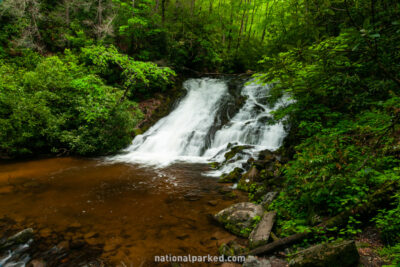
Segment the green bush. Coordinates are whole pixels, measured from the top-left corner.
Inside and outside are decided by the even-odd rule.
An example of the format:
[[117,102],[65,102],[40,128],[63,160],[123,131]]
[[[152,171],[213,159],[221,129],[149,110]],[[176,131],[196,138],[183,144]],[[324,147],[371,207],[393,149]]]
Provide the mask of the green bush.
[[[117,151],[128,144],[132,137],[133,128],[143,116],[135,103],[128,101],[120,101],[124,92],[117,88],[105,85],[99,77],[87,71],[83,66],[71,61],[64,62],[61,58],[54,56],[46,58],[39,62],[34,70],[30,71],[5,64],[0,66],[0,149],[2,155],[13,156],[18,156],[36,153],[43,153],[68,151],[72,153],[84,155],[105,154]],[[70,55],[65,59],[72,59]]]

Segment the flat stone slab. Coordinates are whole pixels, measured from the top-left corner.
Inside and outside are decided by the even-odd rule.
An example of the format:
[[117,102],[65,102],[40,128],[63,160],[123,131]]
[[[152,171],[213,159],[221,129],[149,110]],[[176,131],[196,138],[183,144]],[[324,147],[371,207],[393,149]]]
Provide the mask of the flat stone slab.
[[275,221],[276,213],[277,212],[273,211],[264,214],[261,220],[254,230],[251,233],[249,237],[250,245],[253,248],[262,245],[266,244],[268,242],[271,232],[273,226]]

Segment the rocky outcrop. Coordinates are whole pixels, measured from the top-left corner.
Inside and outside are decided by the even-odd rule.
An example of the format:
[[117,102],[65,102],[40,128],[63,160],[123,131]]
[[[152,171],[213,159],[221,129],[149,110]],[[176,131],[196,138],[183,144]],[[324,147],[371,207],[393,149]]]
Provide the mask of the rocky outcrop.
[[249,237],[250,245],[250,247],[256,247],[267,243],[269,239],[273,225],[274,225],[276,214],[276,212],[269,212],[264,214],[261,220],[258,225],[254,228]]
[[224,158],[225,156],[225,161],[228,161],[235,157],[237,155],[244,152],[243,151],[243,150],[252,148],[252,146],[245,145],[239,146],[233,146],[231,149],[228,145],[228,149],[230,148],[230,150],[229,152],[225,153]]
[[236,168],[228,174],[222,176],[218,181],[218,182],[223,183],[233,183],[239,181],[240,177],[241,178],[243,171],[242,169],[237,167],[238,168]]
[[217,213],[214,217],[218,222],[222,224],[225,228],[234,234],[244,237],[248,237],[253,228],[254,220],[255,216],[262,216],[263,210],[261,206],[250,202],[241,202],[233,205]]
[[289,263],[289,266],[294,267],[328,267],[335,266],[348,267],[357,266],[359,260],[359,256],[354,240],[346,240],[344,241],[338,241],[330,243],[324,244],[319,244],[306,249],[296,253]]
[[34,234],[33,233],[33,229],[31,228],[27,228],[8,238],[1,242],[0,243],[0,252],[5,250],[13,246],[18,245],[24,244],[28,242],[29,240],[33,238]]

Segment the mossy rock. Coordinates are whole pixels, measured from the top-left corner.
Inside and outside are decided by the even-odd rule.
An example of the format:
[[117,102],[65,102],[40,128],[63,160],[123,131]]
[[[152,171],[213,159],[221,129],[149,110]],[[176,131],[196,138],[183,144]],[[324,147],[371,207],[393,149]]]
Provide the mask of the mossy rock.
[[331,243],[319,244],[303,250],[296,253],[290,261],[289,264],[290,267],[328,267],[335,266],[348,267],[357,266],[359,260],[359,256],[354,240],[346,240],[342,241],[336,241]]
[[213,169],[218,169],[220,167],[220,163],[218,162],[213,162],[209,163],[209,166]]
[[237,167],[238,168],[236,168],[228,174],[222,176],[218,181],[218,182],[223,183],[234,183],[240,180],[240,179],[242,175],[243,171],[242,169]]
[[234,234],[243,237],[248,237],[254,227],[254,218],[262,216],[263,210],[261,206],[250,202],[241,202],[233,205],[221,211],[213,217],[220,223],[228,230]]
[[0,243],[0,252],[1,252],[13,246],[18,245],[24,244],[29,241],[29,240],[34,238],[33,230],[32,228],[28,228],[23,230],[1,242]]
[[[232,147],[230,151],[226,153],[225,152],[224,158],[225,156],[225,161],[228,161],[234,157],[239,153],[246,149],[252,148],[252,146],[244,145],[240,146],[236,146]],[[228,145],[228,150],[230,147],[230,145]]]
[[240,245],[235,241],[231,241],[226,244],[225,243],[220,246],[219,249],[219,253],[220,255],[229,256],[234,256],[243,254],[247,252],[249,250],[245,247]]

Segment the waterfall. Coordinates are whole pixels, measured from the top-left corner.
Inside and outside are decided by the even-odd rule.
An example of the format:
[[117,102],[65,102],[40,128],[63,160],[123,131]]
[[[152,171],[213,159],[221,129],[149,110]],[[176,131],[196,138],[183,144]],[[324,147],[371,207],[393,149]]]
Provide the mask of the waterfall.
[[222,112],[226,112],[221,107],[234,99],[228,89],[228,80],[203,78],[201,79],[191,79],[186,81],[183,86],[187,90],[187,94],[169,115],[160,120],[143,135],[136,136],[131,145],[120,154],[109,159],[115,161],[151,165],[163,167],[175,162],[197,162],[201,163],[212,162],[223,162],[225,154],[231,146],[242,145],[248,146],[243,153],[217,171],[208,172],[208,175],[217,176],[230,171],[246,162],[250,156],[255,155],[258,151],[266,149],[275,150],[279,148],[285,136],[284,126],[280,123],[269,125],[272,111],[288,102],[287,98],[281,98],[272,108],[267,102],[267,98],[270,87],[266,85],[260,85],[253,82],[243,86],[240,93],[245,100],[243,106],[221,127],[215,131],[212,126],[221,121]]

